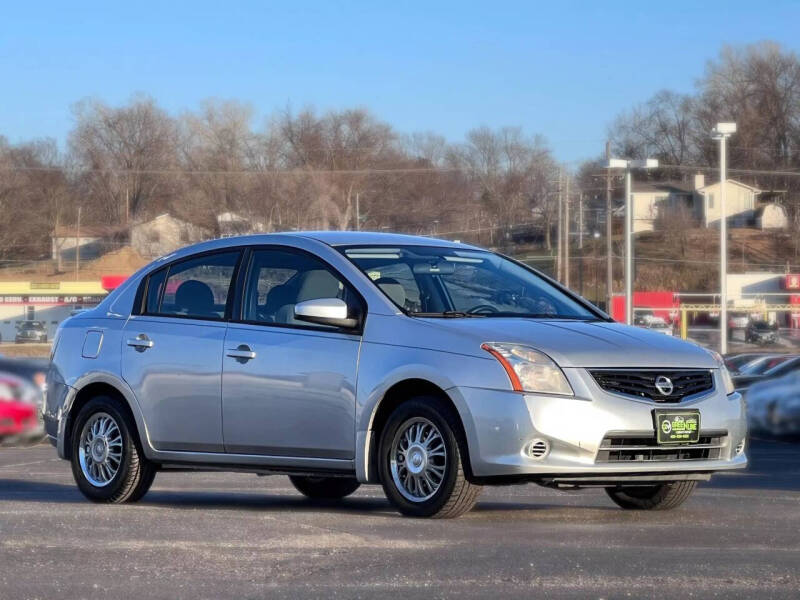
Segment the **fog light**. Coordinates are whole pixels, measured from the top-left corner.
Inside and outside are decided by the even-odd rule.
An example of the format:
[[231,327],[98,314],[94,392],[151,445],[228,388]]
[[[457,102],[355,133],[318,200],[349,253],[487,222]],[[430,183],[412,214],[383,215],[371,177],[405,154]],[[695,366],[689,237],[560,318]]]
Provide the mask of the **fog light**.
[[530,441],[525,448],[525,452],[528,457],[537,460],[544,459],[548,454],[550,450],[550,444],[545,440],[537,438]]
[[735,454],[738,455],[742,454],[744,451],[746,443],[743,439],[735,448]]

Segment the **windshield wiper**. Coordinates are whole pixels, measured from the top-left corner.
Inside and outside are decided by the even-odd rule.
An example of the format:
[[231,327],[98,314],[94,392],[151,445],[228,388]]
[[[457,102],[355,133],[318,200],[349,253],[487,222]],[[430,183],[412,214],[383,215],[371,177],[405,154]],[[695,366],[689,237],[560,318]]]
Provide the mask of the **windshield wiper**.
[[482,316],[490,317],[513,318],[549,319],[556,320],[566,320],[591,321],[601,320],[597,317],[593,316],[561,315],[556,315],[548,313],[520,313],[507,311],[505,312],[501,312],[483,313]]
[[484,314],[480,314],[463,312],[462,311],[446,310],[448,311],[436,312],[409,312],[408,314],[411,316],[427,318],[467,318],[484,317],[488,315]]

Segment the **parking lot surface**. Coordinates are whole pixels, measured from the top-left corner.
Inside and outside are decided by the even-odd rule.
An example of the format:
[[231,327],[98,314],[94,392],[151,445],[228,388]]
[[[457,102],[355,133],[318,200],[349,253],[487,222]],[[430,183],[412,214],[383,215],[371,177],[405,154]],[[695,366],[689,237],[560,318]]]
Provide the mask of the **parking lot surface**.
[[453,522],[402,518],[390,508],[379,487],[367,486],[340,503],[322,504],[306,500],[293,489],[286,477],[223,473],[159,473],[151,491],[138,505],[92,505],[76,491],[68,463],[58,460],[52,447],[0,448],[0,598],[191,598],[402,597],[406,598],[561,597],[626,598],[660,597],[723,598],[798,598],[800,586],[800,444],[754,440],[749,471],[718,476],[701,487],[682,509],[669,512],[628,512],[617,509],[600,489],[564,494],[533,485],[487,488],[474,511]]

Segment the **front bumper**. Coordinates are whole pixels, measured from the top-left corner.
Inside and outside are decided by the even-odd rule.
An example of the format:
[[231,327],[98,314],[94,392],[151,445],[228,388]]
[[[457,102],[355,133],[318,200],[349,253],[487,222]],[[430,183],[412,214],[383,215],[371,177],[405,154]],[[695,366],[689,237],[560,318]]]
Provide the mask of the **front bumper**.
[[[520,393],[476,388],[458,387],[448,390],[462,415],[468,443],[472,473],[477,477],[540,476],[544,478],[566,475],[604,476],[609,475],[709,473],[722,470],[744,468],[747,464],[744,443],[747,432],[744,400],[738,392],[726,397],[719,372],[714,372],[714,389],[705,395],[678,403],[665,404],[604,392],[585,369],[563,369],[575,393],[572,397]],[[645,451],[629,460],[610,461],[608,452],[600,451],[607,436],[655,437],[653,414],[655,408],[699,409],[701,436],[707,433],[715,435],[713,457],[663,460],[659,452],[649,453]],[[546,454],[539,458],[532,457],[527,450],[533,440],[542,440],[549,446]]]

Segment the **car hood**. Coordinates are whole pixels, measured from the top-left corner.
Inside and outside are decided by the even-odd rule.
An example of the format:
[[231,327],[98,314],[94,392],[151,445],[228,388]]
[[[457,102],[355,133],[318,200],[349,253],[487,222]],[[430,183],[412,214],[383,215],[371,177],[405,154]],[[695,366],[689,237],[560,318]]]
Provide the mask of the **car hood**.
[[595,321],[589,322],[562,320],[544,320],[513,318],[475,318],[431,319],[418,319],[444,334],[468,339],[472,348],[479,348],[482,342],[508,342],[525,344],[545,353],[562,367],[627,368],[717,368],[718,364],[708,351],[695,344],[656,332],[612,322]]

